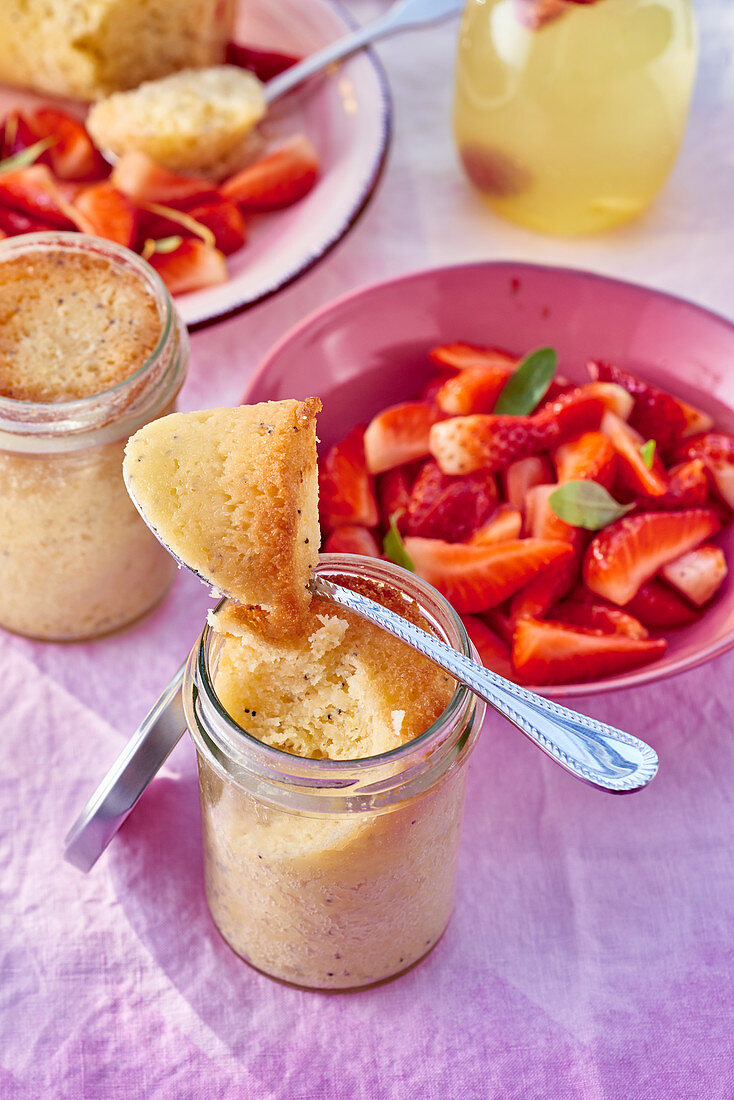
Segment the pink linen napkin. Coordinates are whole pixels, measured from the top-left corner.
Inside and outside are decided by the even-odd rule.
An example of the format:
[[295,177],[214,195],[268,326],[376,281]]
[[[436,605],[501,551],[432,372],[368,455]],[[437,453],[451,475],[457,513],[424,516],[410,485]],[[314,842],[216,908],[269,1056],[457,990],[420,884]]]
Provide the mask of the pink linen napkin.
[[224,945],[208,916],[202,888],[197,792],[191,744],[184,740],[92,874],[85,876],[61,861],[62,836],[121,745],[120,733],[36,667],[12,641],[3,638],[0,733],[5,750],[2,786],[2,935],[0,939],[0,1097],[322,1100],[326,1098],[458,1100],[730,1098],[734,1093],[731,1058],[734,883],[732,836],[734,749],[730,736],[732,656],[667,683],[589,703],[588,711],[647,735],[662,755],[661,773],[647,792],[621,798],[604,795],[573,781],[500,720],[490,721],[472,759],[456,912],[445,936],[425,962],[395,982],[357,994],[327,995],[286,988],[249,969]]

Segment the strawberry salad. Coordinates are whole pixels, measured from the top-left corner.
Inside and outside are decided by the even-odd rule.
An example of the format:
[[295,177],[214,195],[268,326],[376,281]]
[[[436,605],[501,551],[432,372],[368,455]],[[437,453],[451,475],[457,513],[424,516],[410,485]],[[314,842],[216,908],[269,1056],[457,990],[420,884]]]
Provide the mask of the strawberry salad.
[[711,416],[615,365],[591,360],[588,383],[576,385],[557,373],[554,349],[540,348],[523,359],[501,350],[458,343],[434,348],[429,356],[437,372],[418,399],[384,409],[366,426],[355,427],[320,460],[320,514],[325,551],[385,556],[422,576],[442,592],[460,614],[485,666],[512,680],[535,685],[586,682],[635,668],[661,657],[667,646],[664,632],[692,623],[716,596],[728,572],[723,551],[712,541],[734,511],[734,437],[715,430]]
[[[96,147],[82,121],[54,107],[46,106],[33,110],[10,112],[0,123],[0,237],[52,230],[78,231],[105,238],[138,252],[155,268],[173,295],[228,281],[227,257],[246,245],[249,218],[288,207],[306,195],[314,185],[320,172],[319,158],[309,139],[298,134],[222,182],[170,172],[141,152],[125,153],[112,168]],[[230,44],[227,61],[248,68],[265,81],[298,59]]]

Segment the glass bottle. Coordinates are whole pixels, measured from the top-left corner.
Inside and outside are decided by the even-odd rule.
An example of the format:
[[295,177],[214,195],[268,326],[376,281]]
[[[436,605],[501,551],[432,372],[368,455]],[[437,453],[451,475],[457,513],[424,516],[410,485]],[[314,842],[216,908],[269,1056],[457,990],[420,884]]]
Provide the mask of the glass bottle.
[[658,194],[674,164],[683,136],[696,67],[697,41],[691,0],[600,0],[578,4],[568,0],[468,0],[459,37],[454,116],[455,136],[463,168],[488,205],[503,217],[529,228],[550,234],[571,235],[597,232],[624,223],[643,212]]

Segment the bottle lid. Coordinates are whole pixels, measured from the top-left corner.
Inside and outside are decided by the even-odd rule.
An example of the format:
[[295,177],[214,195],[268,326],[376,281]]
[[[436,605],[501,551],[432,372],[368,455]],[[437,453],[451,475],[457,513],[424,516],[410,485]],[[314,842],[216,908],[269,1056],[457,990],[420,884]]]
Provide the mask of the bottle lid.
[[64,859],[86,873],[93,867],[187,728],[182,699],[182,685],[186,664],[180,668],[114,763],[87,803],[66,837]]

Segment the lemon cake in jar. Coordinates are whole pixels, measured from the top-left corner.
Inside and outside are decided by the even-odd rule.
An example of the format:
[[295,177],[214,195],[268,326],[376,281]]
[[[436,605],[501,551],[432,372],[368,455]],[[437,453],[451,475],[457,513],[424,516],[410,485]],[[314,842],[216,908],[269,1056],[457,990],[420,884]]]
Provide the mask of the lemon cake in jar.
[[362,592],[469,655],[472,647],[457,614],[429,584],[391,563],[353,556],[315,556],[318,539],[315,415],[319,403],[292,401],[167,417],[143,428],[127,445],[125,479],[139,509],[174,554],[228,596],[213,613],[188,665],[183,692],[188,725],[198,753],[207,899],[218,930],[238,955],[272,977],[312,989],[352,989],[381,981],[408,968],[435,946],[452,910],[467,761],[483,719],[484,704],[413,648],[344,609],[310,594],[309,583],[315,572]]
[[50,233],[15,238],[0,243],[0,552],[5,572],[0,594],[0,626],[44,640],[76,640],[110,632],[140,617],[160,600],[172,582],[176,568],[140,519],[124,490],[121,466],[126,438],[149,419],[172,410],[186,370],[189,346],[166,289],[148,265],[120,246],[78,234]]
[[224,61],[225,47],[232,34],[235,0],[84,0],[4,0],[0,6],[0,81],[51,94],[90,101],[185,68],[213,66]]

